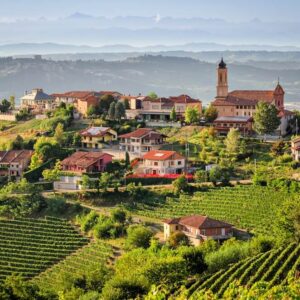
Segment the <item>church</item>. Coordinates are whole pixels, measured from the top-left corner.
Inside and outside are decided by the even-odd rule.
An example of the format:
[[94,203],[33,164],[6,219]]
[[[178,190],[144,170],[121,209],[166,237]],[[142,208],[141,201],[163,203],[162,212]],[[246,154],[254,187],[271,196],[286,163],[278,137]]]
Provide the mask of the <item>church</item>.
[[217,68],[217,94],[215,100],[212,104],[218,111],[218,117],[214,122],[216,129],[220,132],[226,133],[232,127],[239,128],[242,133],[246,134],[250,134],[252,130],[253,118],[257,105],[260,101],[275,105],[275,106],[279,112],[279,116],[281,119],[281,124],[278,129],[278,134],[283,135],[287,133],[288,122],[293,118],[293,113],[284,109],[284,98],[285,92],[279,82],[278,83],[274,90],[236,90],[229,92],[228,79],[228,69],[223,57]]

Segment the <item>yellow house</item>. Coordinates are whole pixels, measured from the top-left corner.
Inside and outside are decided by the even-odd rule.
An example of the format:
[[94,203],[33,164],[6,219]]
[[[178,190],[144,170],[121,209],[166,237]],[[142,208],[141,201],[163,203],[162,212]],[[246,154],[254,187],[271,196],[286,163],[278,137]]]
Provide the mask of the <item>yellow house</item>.
[[117,140],[118,136],[116,131],[108,127],[91,127],[89,128],[84,130],[80,132],[81,140],[83,149],[84,148],[88,148],[97,149],[102,148],[103,143],[110,143]]

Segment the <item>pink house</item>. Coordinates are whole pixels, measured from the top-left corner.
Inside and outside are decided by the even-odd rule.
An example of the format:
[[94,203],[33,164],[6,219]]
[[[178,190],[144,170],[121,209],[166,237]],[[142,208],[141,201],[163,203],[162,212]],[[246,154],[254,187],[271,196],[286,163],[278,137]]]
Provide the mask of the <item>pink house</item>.
[[112,155],[106,153],[98,152],[86,152],[78,151],[62,161],[61,166],[62,164],[62,170],[65,171],[75,173],[81,175],[84,173],[92,173],[103,172],[108,164],[112,162]]

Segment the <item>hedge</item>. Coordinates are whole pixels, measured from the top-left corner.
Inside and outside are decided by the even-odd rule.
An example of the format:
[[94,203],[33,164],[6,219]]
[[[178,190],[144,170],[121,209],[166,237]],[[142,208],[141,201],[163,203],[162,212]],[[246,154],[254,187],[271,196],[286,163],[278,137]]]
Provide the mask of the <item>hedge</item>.
[[23,177],[29,182],[36,182],[40,180],[38,179],[42,177],[42,173],[45,169],[49,169],[54,163],[56,159],[54,158],[52,158],[40,166],[32,170],[28,171],[23,174]]
[[[143,185],[157,185],[170,184],[176,179],[170,178],[161,178],[157,177],[151,178],[138,178],[132,177],[130,178],[126,178],[126,184],[132,183],[132,182],[137,184],[141,183]],[[122,183],[125,184],[125,180],[124,179]]]
[[44,191],[49,191],[53,190],[54,186],[53,188],[53,182],[37,182],[36,181],[35,186],[40,187],[41,187],[41,190]]

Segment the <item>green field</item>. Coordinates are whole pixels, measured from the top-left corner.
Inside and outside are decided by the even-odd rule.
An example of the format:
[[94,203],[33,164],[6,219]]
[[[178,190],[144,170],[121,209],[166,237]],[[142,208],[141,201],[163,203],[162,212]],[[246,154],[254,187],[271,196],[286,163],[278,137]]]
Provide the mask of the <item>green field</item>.
[[132,213],[143,216],[158,219],[177,217],[196,214],[207,215],[214,218],[228,222],[240,229],[244,229],[256,233],[268,233],[272,232],[271,224],[273,224],[274,216],[284,200],[292,196],[286,192],[278,191],[272,188],[257,186],[241,186],[234,187],[212,188],[204,192],[197,192],[192,195],[182,195],[179,197],[167,197],[165,200],[162,196],[147,197],[140,202],[137,202],[135,207],[130,209]]
[[39,275],[32,280],[45,290],[55,291],[59,290],[63,290],[66,284],[65,279],[70,280],[76,277],[83,277],[95,272],[98,272],[101,267],[111,261],[113,257],[113,252],[112,248],[109,244],[100,241],[92,242],[86,246],[80,249],[60,262]]
[[25,278],[32,278],[61,260],[89,242],[89,240],[80,235],[74,227],[69,222],[60,219],[48,217],[44,219],[35,219],[23,218],[11,220],[0,220],[0,282],[13,273],[22,275]]
[[206,277],[204,276],[188,289],[188,299],[196,300],[200,298],[199,293],[206,289],[210,290],[214,293],[221,299],[224,293],[231,283],[237,280],[242,285],[252,286],[255,282],[262,281],[268,282],[269,287],[276,285],[285,283],[289,272],[295,272],[300,266],[300,245],[292,244],[288,244],[287,246],[269,251],[265,253],[261,253],[256,256],[245,259],[228,267],[227,269],[221,270],[210,276]]

